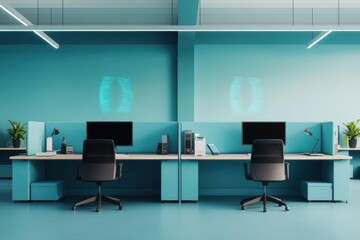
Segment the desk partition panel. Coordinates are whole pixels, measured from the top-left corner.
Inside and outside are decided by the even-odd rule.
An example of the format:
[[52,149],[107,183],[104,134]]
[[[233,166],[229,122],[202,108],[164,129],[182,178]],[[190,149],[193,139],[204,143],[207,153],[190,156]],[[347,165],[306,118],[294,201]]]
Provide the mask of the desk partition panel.
[[[250,145],[242,145],[241,126],[241,122],[182,122],[182,139],[185,139],[183,135],[185,130],[190,130],[195,133],[199,133],[201,136],[206,138],[206,143],[212,143],[216,145],[220,153],[229,153],[250,152],[251,150]],[[182,140],[182,152],[184,152],[184,145]],[[207,154],[210,154],[210,152],[207,148]]]
[[27,141],[26,143],[27,155],[34,155],[38,152],[43,152],[45,149],[45,137],[46,139],[45,130],[45,124],[46,123],[42,122],[29,121],[27,125]]
[[131,153],[156,153],[158,143],[162,142],[161,141],[161,135],[165,134],[169,134],[169,153],[177,153],[178,149],[178,122],[133,122],[133,146],[128,146],[118,147],[120,152]]
[[[184,130],[191,130],[192,132],[199,133],[201,136],[206,138],[206,143],[214,143],[221,153],[251,153],[251,145],[242,145],[242,135],[241,122],[183,122],[181,127],[183,136]],[[303,131],[307,128],[310,128],[314,136],[320,139],[318,146],[314,151],[321,152],[322,134],[322,124],[313,122],[286,122],[286,139],[285,152],[288,153],[310,152],[317,141],[310,136],[306,135]],[[210,152],[207,148],[207,153],[211,153]],[[182,146],[182,152],[185,150]]]
[[[161,142],[161,134],[168,134],[170,141],[169,149],[170,153],[177,153],[178,143],[178,122],[133,122],[133,146],[117,146],[117,152],[122,153],[156,153],[158,143]],[[61,145],[62,137],[65,137],[67,141],[67,145],[71,145],[74,146],[74,152],[81,153],[83,146],[83,142],[86,138],[86,122],[46,122],[46,136],[50,136],[55,126],[60,131],[59,135],[53,137],[53,149],[60,149]]]
[[322,123],[322,139],[323,139],[321,147],[322,153],[332,155],[334,154],[334,148],[335,140],[334,142],[335,134],[334,123],[332,122],[326,122]]
[[75,147],[74,148],[74,153],[82,153],[83,143],[83,142],[86,138],[86,122],[46,122],[46,137],[50,137],[52,133],[54,128],[58,128],[59,132],[59,134],[55,136],[53,136],[53,149],[56,150],[60,150],[61,148],[62,138],[65,137],[67,145]]

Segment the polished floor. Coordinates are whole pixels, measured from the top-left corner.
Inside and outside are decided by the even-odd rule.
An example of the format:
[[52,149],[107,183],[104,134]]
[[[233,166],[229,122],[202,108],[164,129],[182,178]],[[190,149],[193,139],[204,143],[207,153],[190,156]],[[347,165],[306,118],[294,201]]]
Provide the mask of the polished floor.
[[0,180],[0,240],[41,240],[104,239],[145,240],[149,239],[160,240],[194,239],[201,240],[264,239],[289,240],[312,239],[319,240],[360,239],[360,180],[351,180],[351,194],[349,203],[339,203],[319,202],[307,203],[300,199],[284,199],[290,207],[290,212],[285,212],[284,207],[280,208],[274,205],[269,205],[267,213],[263,213],[260,205],[249,207],[244,211],[240,210],[239,198],[231,197],[203,198],[197,203],[160,203],[154,199],[125,199],[123,211],[116,210],[116,206],[104,205],[100,213],[94,212],[96,206],[83,207],[75,211],[70,210],[72,205],[79,198],[67,198],[59,202],[13,203],[11,199],[11,180]]

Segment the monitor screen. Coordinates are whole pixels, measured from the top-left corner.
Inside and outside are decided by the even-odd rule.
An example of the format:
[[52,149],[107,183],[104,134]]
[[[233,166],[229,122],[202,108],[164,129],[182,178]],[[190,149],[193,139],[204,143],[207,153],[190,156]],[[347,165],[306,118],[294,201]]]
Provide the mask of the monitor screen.
[[110,139],[114,140],[114,144],[117,146],[132,146],[133,142],[133,123],[131,122],[87,122],[87,139]]
[[255,139],[279,139],[283,140],[284,144],[286,144],[286,123],[284,122],[243,122],[242,125],[242,143],[245,145],[252,144]]

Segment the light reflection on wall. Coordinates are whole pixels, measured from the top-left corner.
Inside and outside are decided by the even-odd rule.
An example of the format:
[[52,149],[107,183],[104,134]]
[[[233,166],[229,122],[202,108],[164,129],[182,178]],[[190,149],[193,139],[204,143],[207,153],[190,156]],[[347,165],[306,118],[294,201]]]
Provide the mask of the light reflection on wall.
[[126,78],[106,76],[102,77],[101,84],[99,90],[99,102],[102,113],[107,113],[105,114],[114,113],[123,113],[130,112],[132,107],[133,97],[132,88],[130,80]]
[[263,91],[262,84],[261,80],[256,78],[250,77],[234,76],[230,89],[230,100],[231,108],[233,113],[253,113],[260,112],[263,107]]

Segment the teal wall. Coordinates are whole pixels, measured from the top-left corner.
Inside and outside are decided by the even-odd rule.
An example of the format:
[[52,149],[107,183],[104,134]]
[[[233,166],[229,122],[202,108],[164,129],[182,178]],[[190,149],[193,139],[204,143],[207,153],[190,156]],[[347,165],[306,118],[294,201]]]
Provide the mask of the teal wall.
[[[60,42],[61,48],[56,50],[45,44],[34,35],[25,34],[26,45],[19,42],[9,45],[10,37],[0,41],[0,146],[5,144],[7,136],[5,129],[9,126],[6,120],[11,119],[25,122],[30,120],[44,121],[128,120],[150,122],[179,121],[215,122],[268,121],[275,120],[299,122],[315,122],[334,121],[336,125],[359,118],[358,113],[351,107],[357,98],[359,85],[357,77],[360,73],[358,65],[360,58],[360,47],[354,39],[360,40],[360,36],[348,33],[333,33],[308,51],[305,47],[315,33],[210,33],[188,33],[196,38],[187,39],[175,34],[159,33],[103,33],[51,33],[52,37]],[[99,89],[104,78],[112,82],[109,101],[110,111],[102,111],[99,98]],[[131,83],[131,105],[120,108],[120,113],[116,107],[125,94],[117,88],[119,77]],[[186,50],[191,50],[191,54],[187,54],[180,46],[186,46]],[[7,33],[11,37],[15,34]]]
[[[352,103],[356,104],[359,86],[360,69],[358,65],[360,58],[360,45],[319,44],[308,50],[305,45],[287,38],[289,44],[284,44],[284,38],[275,38],[268,40],[259,40],[252,34],[247,38],[239,34],[224,34],[222,38],[220,34],[200,33],[197,36],[197,44],[195,48],[195,121],[251,121],[255,120],[269,121],[273,120],[290,121],[324,121],[331,120],[339,123],[356,119],[360,114],[351,107]],[[303,43],[307,33],[302,35]],[[251,40],[257,44],[250,44]]]
[[[25,122],[30,120],[45,121],[71,121],[104,120],[155,121],[177,121],[176,45],[172,44],[140,43],[136,39],[136,44],[119,44],[69,45],[63,44],[57,51],[47,45],[0,45],[0,109],[1,113],[0,122],[0,146],[4,145],[7,138],[6,129],[9,125],[7,119]],[[105,103],[111,111],[104,111],[100,104],[100,89],[104,77],[111,79],[110,101]],[[118,87],[118,78],[124,78],[130,80],[124,85],[131,90],[131,96]],[[116,109],[125,98],[127,106],[120,109]],[[102,98],[108,98],[105,92]]]

